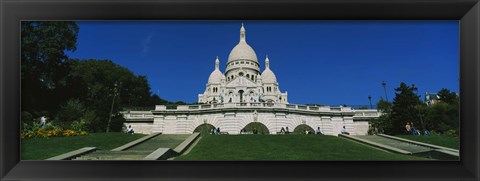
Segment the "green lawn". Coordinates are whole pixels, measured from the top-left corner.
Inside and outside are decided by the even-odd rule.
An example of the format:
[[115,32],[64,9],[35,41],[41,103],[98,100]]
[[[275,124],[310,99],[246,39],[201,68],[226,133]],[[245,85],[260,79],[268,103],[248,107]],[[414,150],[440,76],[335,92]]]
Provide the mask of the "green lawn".
[[203,137],[193,149],[187,154],[176,158],[175,160],[426,160],[423,158],[403,155],[387,152],[361,144],[346,139],[333,136],[305,135],[214,135],[216,136],[208,135]]
[[407,135],[397,135],[395,136],[399,137],[420,142],[446,147],[455,149],[459,149],[460,145],[460,138],[458,137],[443,135],[420,136]]
[[141,134],[137,134],[131,135],[123,133],[93,133],[86,136],[61,137],[43,138],[35,138],[23,140],[21,142],[21,160],[41,160],[45,159],[61,154],[78,149],[85,147],[96,147],[103,150],[107,150],[112,149],[144,136],[146,135]]

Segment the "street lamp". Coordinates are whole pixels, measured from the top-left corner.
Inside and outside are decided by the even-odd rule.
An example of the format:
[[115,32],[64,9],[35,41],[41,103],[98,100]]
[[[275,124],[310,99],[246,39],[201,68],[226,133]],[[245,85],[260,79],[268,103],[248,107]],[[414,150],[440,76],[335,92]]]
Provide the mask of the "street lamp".
[[[425,127],[423,121],[422,115],[420,109],[420,107],[418,107],[418,113],[421,123],[423,129],[425,130]],[[421,97],[419,96],[418,95],[418,88],[414,85],[416,84],[412,84],[412,88],[414,92],[415,90],[415,94],[417,97]]]
[[387,101],[388,103],[388,98],[386,90],[386,82],[384,81],[382,81],[382,85],[384,89],[385,95]]
[[116,96],[120,95],[119,94],[119,92],[117,82],[115,82],[114,87],[112,91],[113,91],[113,95],[111,107],[109,118],[107,125],[106,132],[108,133],[110,130],[111,121],[112,117],[113,108]]
[[370,108],[373,109],[371,99],[372,98],[369,94],[368,98],[370,103]]

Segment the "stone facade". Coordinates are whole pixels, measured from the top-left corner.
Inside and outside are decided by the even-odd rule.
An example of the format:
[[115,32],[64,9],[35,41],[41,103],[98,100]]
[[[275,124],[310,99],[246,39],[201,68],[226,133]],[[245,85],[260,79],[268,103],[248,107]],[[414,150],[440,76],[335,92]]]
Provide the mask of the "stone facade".
[[182,105],[172,109],[158,104],[153,111],[129,111],[123,113],[126,119],[126,125],[131,125],[136,132],[149,133],[161,132],[165,134],[191,134],[199,125],[209,124],[220,128],[222,132],[227,132],[231,134],[239,134],[241,129],[250,123],[257,122],[266,126],[271,134],[275,134],[283,128],[288,128],[292,132],[297,126],[306,125],[316,130],[320,127],[321,133],[329,135],[338,135],[343,126],[353,135],[366,135],[369,127],[368,120],[378,118],[381,113],[376,110],[355,110],[348,107],[313,106],[289,104],[287,92],[281,93],[275,74],[270,68],[270,60],[266,56],[264,72],[260,73],[260,67],[254,50],[246,43],[246,33],[243,23],[240,32],[240,41],[232,50],[227,61],[225,75],[220,70],[220,62],[217,56],[215,63],[215,69],[210,75],[204,93],[198,95],[198,105]]
[[146,112],[132,111],[124,112],[124,115],[127,120],[127,125],[131,125],[136,132],[147,133],[161,132],[165,134],[190,134],[199,126],[203,124],[210,124],[216,127],[220,127],[222,131],[231,134],[239,134],[240,130],[250,123],[257,122],[266,126],[271,134],[275,134],[283,128],[288,127],[291,132],[299,125],[307,125],[316,130],[319,126],[322,134],[335,135],[339,134],[343,126],[353,135],[366,135],[369,127],[368,120],[376,118],[381,114],[375,110],[355,110],[348,107],[311,106],[286,104],[246,103],[226,103],[224,104],[184,105],[178,107],[174,109],[166,109],[166,107],[161,105],[157,105],[155,110]]

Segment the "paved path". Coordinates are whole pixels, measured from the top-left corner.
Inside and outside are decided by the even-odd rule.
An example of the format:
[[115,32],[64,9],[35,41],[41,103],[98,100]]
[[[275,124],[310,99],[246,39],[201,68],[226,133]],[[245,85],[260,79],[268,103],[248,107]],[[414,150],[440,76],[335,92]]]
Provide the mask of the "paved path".
[[456,150],[435,145],[428,144],[409,140],[387,135],[383,135],[377,136],[378,135],[360,136],[350,136],[340,135],[348,138],[386,150],[398,153],[417,156],[429,158],[433,159],[446,160],[459,160],[459,154],[458,150]]
[[397,148],[410,152],[414,154],[415,153],[430,151],[431,151],[434,149],[423,146],[413,144],[396,140],[391,139],[379,136],[373,135],[371,136],[354,136],[356,137],[370,141],[374,142],[393,147]]
[[169,148],[173,150],[177,146],[179,145],[186,139],[191,135],[190,134],[166,135],[160,134],[149,139],[134,146],[127,149],[121,151],[103,150],[98,150],[94,152],[83,155],[74,159],[75,160],[141,160],[155,151],[160,148]]
[[127,151],[148,151],[152,152],[161,147],[164,148],[169,148],[173,149],[180,144],[191,135],[189,134],[174,134],[166,135],[162,135],[154,137],[138,145],[132,147],[126,150]]

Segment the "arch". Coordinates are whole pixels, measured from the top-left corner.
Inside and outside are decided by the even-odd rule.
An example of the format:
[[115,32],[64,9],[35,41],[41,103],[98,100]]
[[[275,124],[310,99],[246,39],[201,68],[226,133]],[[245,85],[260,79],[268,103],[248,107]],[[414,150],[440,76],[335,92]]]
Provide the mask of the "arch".
[[305,131],[311,132],[313,135],[315,132],[315,130],[311,127],[310,126],[305,124],[300,124],[302,125],[297,125],[299,126],[295,127],[294,132],[296,134],[305,134]]
[[216,128],[214,127],[216,126],[214,126],[210,124],[209,124],[206,123],[202,124],[196,127],[193,132],[198,132],[202,135],[206,135],[210,134],[211,130]]
[[242,129],[244,129],[248,132],[252,132],[256,129],[259,135],[260,134],[270,134],[269,130],[268,130],[267,126],[259,122],[252,122],[248,124]]
[[243,72],[238,72],[240,73],[237,75],[242,76],[245,74]]

